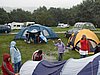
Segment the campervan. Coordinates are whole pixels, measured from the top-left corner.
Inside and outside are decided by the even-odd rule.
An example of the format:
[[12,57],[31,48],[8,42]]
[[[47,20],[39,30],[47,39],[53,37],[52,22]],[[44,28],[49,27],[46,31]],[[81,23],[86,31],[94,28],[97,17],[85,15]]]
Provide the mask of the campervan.
[[22,28],[24,25],[24,23],[16,22],[14,22],[6,24],[10,26],[12,30],[15,29],[22,29]]
[[60,28],[65,28],[70,26],[68,24],[60,23],[59,23],[57,27]]
[[96,30],[95,26],[93,26],[95,25],[89,22],[78,22],[76,23],[75,23],[73,28],[69,30],[68,29],[65,33],[66,38],[67,37],[71,36],[72,33],[74,33],[78,32],[83,29]]
[[36,23],[34,22],[25,22],[25,26],[28,27],[26,26],[34,25]]

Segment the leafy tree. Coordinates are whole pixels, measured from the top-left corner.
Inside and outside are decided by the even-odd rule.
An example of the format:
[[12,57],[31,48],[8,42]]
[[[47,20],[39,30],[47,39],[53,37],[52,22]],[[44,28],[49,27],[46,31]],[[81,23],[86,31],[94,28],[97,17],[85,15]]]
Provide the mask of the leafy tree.
[[95,25],[99,27],[100,25],[99,26],[100,20],[100,0],[84,0],[82,3],[72,7],[72,8],[69,9],[55,8],[52,7],[48,9],[45,6],[41,7],[40,7],[32,13],[28,11],[25,11],[21,9],[16,9],[15,11],[15,9],[9,13],[8,13],[2,8],[0,8],[0,23],[12,22],[14,21],[19,22],[34,21],[37,23],[49,26],[55,26],[59,23],[67,23],[71,25],[73,25],[77,22],[91,22],[95,24]]
[[0,24],[4,24],[8,22],[9,22],[9,17],[7,12],[2,8],[0,8]]
[[49,26],[55,25],[55,21],[51,14],[50,14],[45,6],[44,6],[42,7],[41,7],[34,11],[33,15],[34,19],[35,22],[41,24]]
[[15,21],[16,22],[20,22],[33,21],[32,15],[31,12],[25,11],[21,9],[17,9],[15,10],[14,8],[14,10],[10,12],[10,18],[12,22]]

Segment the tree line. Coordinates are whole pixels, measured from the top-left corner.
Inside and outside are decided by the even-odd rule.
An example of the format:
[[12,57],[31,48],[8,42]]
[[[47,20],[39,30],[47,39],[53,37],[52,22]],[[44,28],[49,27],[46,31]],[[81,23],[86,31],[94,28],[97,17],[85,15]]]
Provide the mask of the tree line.
[[10,12],[6,12],[3,8],[0,8],[0,24],[3,24],[11,22],[22,22],[33,21],[39,24],[50,26],[55,26],[59,23],[66,23],[72,25],[73,25],[77,22],[91,22],[95,24],[96,26],[100,27],[99,22],[100,24],[100,0],[86,0],[82,2],[82,3],[72,7],[73,8],[68,9],[62,8],[56,8],[52,7],[48,9],[45,6],[41,7],[38,8],[31,13],[31,12],[20,9],[15,9]]

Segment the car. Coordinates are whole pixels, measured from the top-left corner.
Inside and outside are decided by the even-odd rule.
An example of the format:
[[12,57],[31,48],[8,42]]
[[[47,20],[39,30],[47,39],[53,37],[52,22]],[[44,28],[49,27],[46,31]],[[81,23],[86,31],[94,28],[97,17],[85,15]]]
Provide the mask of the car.
[[67,27],[68,29],[69,25],[68,24],[60,23],[59,23],[57,27],[60,28],[66,28]]
[[83,29],[85,29],[96,30],[96,29],[93,23],[87,22],[79,22],[75,23],[74,27],[71,29],[65,32],[65,37],[67,37],[71,36],[72,33],[76,33]]
[[11,27],[7,25],[0,25],[0,33],[7,33],[11,32]]

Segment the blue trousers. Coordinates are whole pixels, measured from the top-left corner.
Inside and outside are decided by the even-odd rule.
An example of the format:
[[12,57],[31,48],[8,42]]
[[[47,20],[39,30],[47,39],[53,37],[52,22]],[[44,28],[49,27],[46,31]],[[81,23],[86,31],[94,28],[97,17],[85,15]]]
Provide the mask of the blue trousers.
[[17,73],[18,73],[20,69],[22,64],[21,61],[17,63],[14,63],[14,72]]

